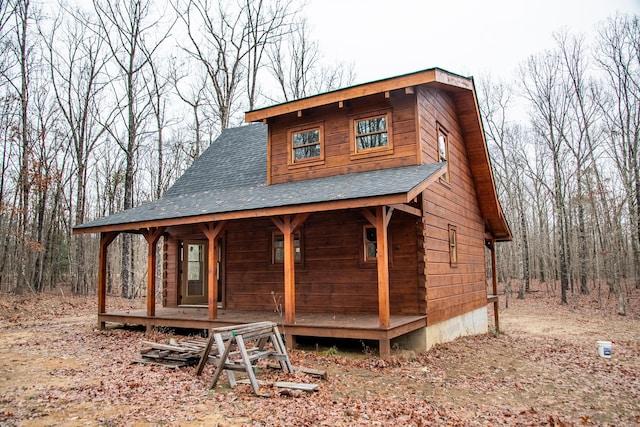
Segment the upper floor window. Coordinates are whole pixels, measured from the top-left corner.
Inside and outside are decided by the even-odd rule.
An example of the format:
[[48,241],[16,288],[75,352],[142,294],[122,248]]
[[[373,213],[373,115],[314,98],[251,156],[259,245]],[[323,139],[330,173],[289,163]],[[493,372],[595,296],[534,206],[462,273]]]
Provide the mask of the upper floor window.
[[378,153],[382,152],[386,153],[392,150],[391,116],[390,112],[376,114],[362,115],[357,116],[352,119],[352,138],[354,146],[353,151],[356,154],[361,154]]
[[437,126],[437,143],[438,157],[438,161],[443,162],[447,162],[446,171],[443,177],[444,180],[448,182],[449,180],[449,156],[448,135],[447,131],[439,124]]
[[295,128],[289,131],[289,138],[290,156],[289,165],[293,165],[302,163],[306,164],[310,163],[320,162],[324,160],[323,145],[323,126],[319,124]]

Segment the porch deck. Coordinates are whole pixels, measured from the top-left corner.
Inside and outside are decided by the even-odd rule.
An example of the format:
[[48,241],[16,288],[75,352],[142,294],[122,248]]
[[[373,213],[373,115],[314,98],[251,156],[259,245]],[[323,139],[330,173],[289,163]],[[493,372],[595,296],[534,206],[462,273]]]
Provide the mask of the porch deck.
[[218,319],[209,320],[207,307],[179,307],[175,308],[157,307],[155,316],[148,317],[145,310],[111,311],[98,315],[98,322],[102,326],[106,323],[118,323],[132,325],[142,325],[148,328],[155,326],[200,329],[204,329],[263,321],[271,321],[277,323],[286,337],[288,343],[295,343],[295,336],[304,336],[374,340],[379,341],[381,357],[390,354],[390,340],[426,326],[426,315],[415,316],[407,315],[391,315],[389,328],[380,328],[378,314],[372,314],[296,313],[296,324],[284,324],[284,317],[274,311],[247,311],[218,309]]

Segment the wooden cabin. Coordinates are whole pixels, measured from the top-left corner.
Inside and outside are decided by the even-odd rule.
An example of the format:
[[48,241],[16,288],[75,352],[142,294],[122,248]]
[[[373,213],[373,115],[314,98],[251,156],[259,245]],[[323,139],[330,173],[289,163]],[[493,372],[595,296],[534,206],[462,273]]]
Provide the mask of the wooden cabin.
[[[74,232],[101,234],[98,287],[98,321],[159,326],[204,328],[263,320],[277,320],[286,336],[287,344],[293,346],[297,336],[347,338],[379,341],[381,356],[389,356],[392,340],[419,350],[464,334],[488,332],[487,303],[497,299],[487,293],[487,253],[495,270],[495,242],[512,239],[497,197],[473,81],[437,68],[350,87],[245,113],[246,125],[224,131],[161,199],[75,227]],[[107,310],[105,275],[108,245],[120,233],[142,233],[149,244],[147,311],[118,312]],[[156,247],[163,236],[161,306],[156,307]]]

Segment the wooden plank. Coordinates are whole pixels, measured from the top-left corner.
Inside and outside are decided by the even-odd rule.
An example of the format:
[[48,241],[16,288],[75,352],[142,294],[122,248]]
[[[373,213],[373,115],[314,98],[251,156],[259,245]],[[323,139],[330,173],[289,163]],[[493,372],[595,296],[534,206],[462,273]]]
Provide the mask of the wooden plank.
[[240,351],[242,360],[246,369],[248,375],[254,392],[257,396],[259,393],[259,386],[256,379],[251,362],[246,350],[244,340],[242,335],[235,336],[235,340]]
[[328,379],[328,375],[326,370],[321,370],[310,368],[298,366],[294,366],[293,368],[294,372],[301,372],[314,377],[320,378],[326,380]]
[[224,348],[224,352],[221,355],[217,366],[212,379],[210,388],[214,388],[221,374],[224,369],[224,366],[227,362],[230,353],[235,345],[235,339],[230,339],[219,348]]
[[[220,349],[225,348],[225,345],[223,340],[221,334],[217,333],[213,334],[217,349]],[[229,381],[231,387],[235,387],[236,383],[235,375],[231,370],[225,372]],[[224,363],[225,362],[222,358],[222,356],[220,356],[220,361]],[[219,350],[218,351],[219,354]]]
[[206,345],[202,351],[196,372],[196,376],[200,376],[206,364],[209,359],[209,356],[213,347],[214,340],[214,333],[210,332],[209,340],[207,341]]
[[319,386],[318,384],[292,383],[294,382],[274,382],[274,386],[278,388],[284,388],[300,390],[311,392],[312,391],[317,391]]

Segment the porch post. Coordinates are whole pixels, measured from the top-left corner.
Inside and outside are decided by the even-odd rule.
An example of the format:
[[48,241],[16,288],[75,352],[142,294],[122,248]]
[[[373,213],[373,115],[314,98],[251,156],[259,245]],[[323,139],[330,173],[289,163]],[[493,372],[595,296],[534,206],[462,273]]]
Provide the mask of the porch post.
[[495,249],[495,239],[492,237],[490,240],[491,264],[492,274],[492,294],[496,297],[493,302],[494,318],[496,333],[499,333],[499,303],[497,297],[497,267]]
[[296,216],[285,215],[282,221],[278,218],[274,217],[270,218],[283,234],[284,246],[284,274],[285,324],[295,324],[295,258],[294,235],[295,230],[305,221],[308,216],[307,212]]
[[142,233],[148,244],[148,263],[147,298],[147,317],[155,317],[156,291],[157,254],[156,254],[157,242],[164,232],[165,227],[151,227],[151,228],[143,230]]
[[200,224],[200,228],[207,238],[208,240],[208,275],[207,279],[208,291],[208,318],[212,320],[217,318],[218,290],[217,275],[218,277],[218,266],[217,262],[218,258],[218,250],[217,239],[224,227],[226,223],[221,221],[216,224],[213,222],[204,224]]
[[388,212],[385,206],[378,206],[376,209],[376,221],[377,251],[378,296],[379,316],[379,323],[381,328],[388,328],[390,324],[389,279],[388,237],[388,224],[391,218],[392,208]]
[[[107,267],[108,245],[114,240],[118,233],[114,232],[102,232],[100,236],[99,258],[98,281],[98,314],[102,314],[106,313],[106,287]],[[98,326],[99,329],[104,329],[106,323],[99,321]]]
[[291,225],[291,217],[287,215],[284,219],[284,228],[283,232],[284,238],[284,288],[285,310],[285,321],[287,324],[291,324],[295,323],[295,259],[294,234]]
[[[379,327],[382,329],[388,329],[390,325],[389,275],[388,238],[388,227],[394,208],[390,206],[377,206],[374,215],[367,209],[362,209],[361,212],[376,229],[377,261],[378,308],[379,314]],[[379,349],[381,358],[389,358],[391,354],[390,343],[390,339],[381,339],[379,342]]]

